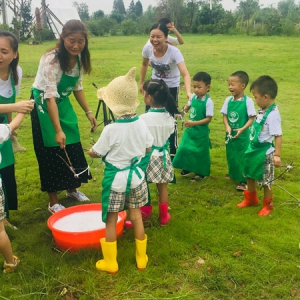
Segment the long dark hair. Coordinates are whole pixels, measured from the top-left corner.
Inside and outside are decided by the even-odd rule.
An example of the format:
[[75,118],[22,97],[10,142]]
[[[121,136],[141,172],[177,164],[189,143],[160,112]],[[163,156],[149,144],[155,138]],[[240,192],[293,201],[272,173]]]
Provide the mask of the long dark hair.
[[58,41],[56,45],[57,52],[58,54],[57,55],[59,62],[62,71],[68,71],[70,70],[68,62],[69,62],[69,56],[68,52],[65,47],[63,39],[69,35],[76,32],[82,33],[85,39],[85,46],[82,52],[81,53],[81,62],[84,72],[89,74],[91,71],[90,53],[88,47],[88,43],[87,30],[85,25],[79,20],[68,20],[70,21],[66,22],[62,29],[62,32]]
[[169,89],[165,82],[162,80],[154,79],[152,79],[145,82],[144,81],[143,87],[144,91],[153,98],[154,103],[159,106],[165,107],[168,112],[173,116],[179,113],[176,104],[174,97],[170,94]]
[[0,30],[0,37],[6,37],[10,44],[10,45],[14,52],[18,52],[17,53],[16,59],[15,57],[10,64],[10,67],[14,81],[14,84],[17,85],[19,81],[19,77],[17,71],[18,64],[19,60],[18,43],[18,41],[16,37],[11,32],[3,30]]

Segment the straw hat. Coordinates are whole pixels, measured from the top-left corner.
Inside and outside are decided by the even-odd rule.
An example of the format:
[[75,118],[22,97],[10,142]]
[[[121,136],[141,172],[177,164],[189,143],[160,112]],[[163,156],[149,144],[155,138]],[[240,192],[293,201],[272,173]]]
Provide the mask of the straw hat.
[[135,113],[136,109],[139,104],[138,97],[138,89],[137,84],[135,80],[136,73],[136,69],[134,66],[125,76],[121,76],[114,79],[105,87],[102,88],[97,91],[97,96],[99,100],[103,100],[107,105],[112,112],[117,116],[127,115]]

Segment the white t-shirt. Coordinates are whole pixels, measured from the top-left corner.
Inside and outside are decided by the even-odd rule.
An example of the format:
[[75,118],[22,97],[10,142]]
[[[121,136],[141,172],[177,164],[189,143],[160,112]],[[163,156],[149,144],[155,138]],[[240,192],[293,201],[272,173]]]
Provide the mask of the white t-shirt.
[[[246,103],[247,113],[248,117],[251,117],[256,115],[256,111],[255,109],[253,100],[250,97],[246,96]],[[228,111],[228,103],[231,98],[232,100],[232,96],[230,96],[226,98],[224,103],[220,112],[224,115],[227,115]],[[237,99],[239,100],[234,100],[237,101],[241,101],[244,99]]]
[[[158,147],[161,147],[165,145],[167,141],[170,136],[174,131],[175,127],[175,121],[173,117],[167,112],[148,112],[146,113],[141,115],[140,118],[145,121],[146,125],[147,123],[148,128],[154,139],[153,144],[154,145]],[[157,156],[161,156],[164,154],[155,149],[152,154],[152,155]]]
[[[61,79],[63,73],[60,67],[58,59],[57,59],[55,50],[50,51],[45,53],[41,58],[38,69],[33,86],[33,87],[37,89],[45,92],[44,98],[60,97],[57,91],[57,86]],[[78,91],[83,89],[82,82],[83,73],[83,69],[81,67],[80,76],[76,85],[73,90]],[[79,75],[79,70],[77,62],[74,67],[70,72],[66,72],[67,76],[75,77]]]
[[[122,123],[115,123],[105,126],[98,141],[92,146],[92,151],[102,157],[106,155],[106,161],[121,169],[131,165],[131,161],[135,156],[140,161],[145,155],[147,148],[151,148],[153,143],[153,138],[144,121],[140,119],[136,120],[138,121]],[[125,170],[117,173],[112,184],[112,190],[118,192],[125,192],[129,170]],[[133,174],[131,184],[131,188],[135,188],[144,180],[144,172],[140,168],[139,170],[142,177],[140,180],[134,171]]]
[[[0,124],[0,143],[1,145],[4,141],[8,140],[11,134],[11,130],[9,126],[6,124]],[[0,164],[2,160],[1,151],[1,147],[0,149]]]
[[[11,97],[13,93],[11,85],[11,80],[9,77],[8,80],[4,81],[5,80],[0,79],[0,95],[6,98],[7,98]],[[16,94],[18,95],[20,90],[20,86],[22,78],[22,70],[20,66],[17,66],[17,71],[19,79],[17,85],[15,85],[16,90]]]
[[[281,119],[279,111],[277,105],[269,114],[265,122],[258,138],[259,142],[267,142],[271,143],[276,136],[281,136],[282,134],[281,123]],[[260,122],[264,115],[265,111],[261,112],[263,113],[258,113],[255,122]],[[272,145],[268,150],[266,154],[268,154],[274,151],[274,147]]]
[[168,47],[166,53],[161,57],[157,57],[154,55],[153,46],[150,44],[146,44],[142,51],[142,56],[147,59],[149,59],[152,70],[152,79],[162,79],[166,83],[169,88],[179,87],[180,83],[180,72],[177,65],[185,60],[184,59],[180,51],[176,47],[171,45],[167,45]]
[[[214,111],[214,104],[211,98],[210,97],[207,99],[206,106],[206,117],[213,117]],[[198,99],[196,94],[194,93],[193,92],[191,100],[192,98],[192,101],[195,97],[197,101],[205,101],[206,96],[205,95],[202,99]]]

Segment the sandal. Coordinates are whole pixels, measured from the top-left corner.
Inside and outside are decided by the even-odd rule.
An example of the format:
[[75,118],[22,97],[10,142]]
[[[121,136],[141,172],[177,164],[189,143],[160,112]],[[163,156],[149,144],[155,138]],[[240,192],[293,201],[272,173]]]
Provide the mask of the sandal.
[[182,170],[180,174],[182,175],[180,176],[186,176],[190,174],[190,172],[185,170]]
[[197,182],[202,180],[206,177],[201,175],[200,175],[196,175],[193,177],[192,178],[190,181],[191,182]]
[[247,190],[247,184],[243,182],[240,182],[238,186],[236,188],[237,191],[243,191]]

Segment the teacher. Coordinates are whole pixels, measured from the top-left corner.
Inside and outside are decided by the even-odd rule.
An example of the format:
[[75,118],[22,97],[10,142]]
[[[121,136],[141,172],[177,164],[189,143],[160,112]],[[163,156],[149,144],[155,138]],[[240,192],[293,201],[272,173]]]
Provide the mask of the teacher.
[[90,55],[88,45],[87,31],[85,26],[80,20],[70,20],[63,26],[60,38],[55,48],[45,53],[41,58],[37,74],[31,90],[32,96],[35,102],[35,107],[31,114],[34,147],[39,166],[41,189],[49,194],[49,203],[48,208],[51,214],[66,208],[58,202],[57,191],[67,190],[66,196],[79,201],[86,201],[90,199],[77,189],[81,184],[91,178],[80,140],[77,117],[70,101],[69,96],[72,92],[92,126],[92,130],[96,130],[97,122],[88,105],[82,86],[82,74],[91,72]]

